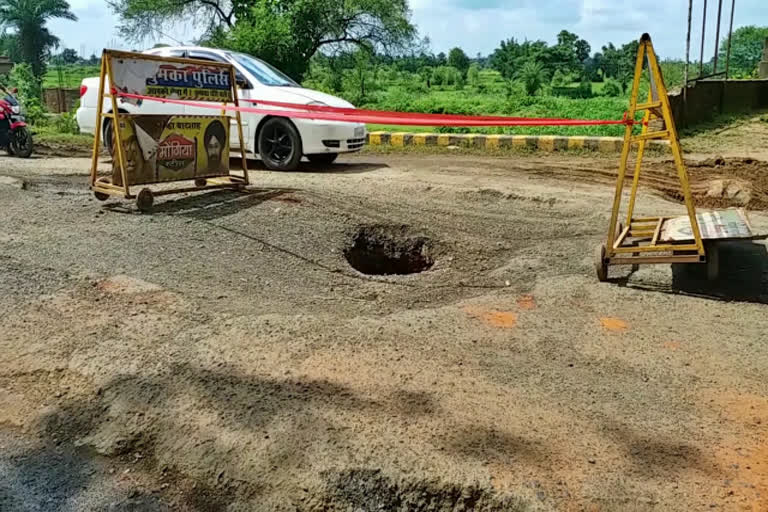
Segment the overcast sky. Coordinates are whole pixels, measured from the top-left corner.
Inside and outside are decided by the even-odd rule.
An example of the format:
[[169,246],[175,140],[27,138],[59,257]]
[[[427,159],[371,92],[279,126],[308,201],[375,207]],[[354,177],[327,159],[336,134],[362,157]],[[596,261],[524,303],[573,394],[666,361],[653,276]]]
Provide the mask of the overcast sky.
[[[683,58],[685,51],[685,37],[688,0],[641,1],[628,0],[410,0],[414,21],[421,34],[429,37],[435,54],[459,45],[473,58],[478,52],[486,55],[493,51],[502,39],[541,39],[552,43],[562,28],[576,33],[592,45],[593,52],[608,42],[619,44],[638,38],[642,32],[650,32],[660,56]],[[106,47],[125,49],[142,45],[130,45],[120,40],[116,28],[116,19],[103,0],[69,0],[79,22],[56,20],[49,25],[53,33],[60,37],[64,45],[88,56]],[[734,28],[745,25],[768,26],[768,0],[736,0]],[[708,0],[706,59],[714,53],[715,24],[718,0]],[[692,59],[697,61],[701,34],[701,12],[704,0],[694,0]],[[193,29],[181,27],[168,35],[187,43],[197,35]],[[730,16],[731,0],[723,0],[723,15],[721,38],[727,33]],[[169,37],[156,42],[174,43]]]

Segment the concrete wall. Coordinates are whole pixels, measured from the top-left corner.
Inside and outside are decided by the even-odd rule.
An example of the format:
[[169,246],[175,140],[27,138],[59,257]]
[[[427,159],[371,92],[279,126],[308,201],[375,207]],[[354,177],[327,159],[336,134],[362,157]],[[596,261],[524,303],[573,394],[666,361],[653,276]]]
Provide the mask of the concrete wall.
[[765,39],[764,45],[763,56],[758,68],[758,75],[760,79],[768,79],[768,38]]
[[704,121],[711,120],[716,114],[746,112],[768,108],[768,80],[703,80],[690,85],[687,92],[687,105],[684,105],[682,91],[670,95],[670,101],[677,126],[682,127],[695,125]]
[[10,73],[11,69],[12,69],[13,65],[9,58],[2,56],[0,56],[0,74],[6,74]]
[[68,112],[72,111],[75,104],[79,99],[79,89],[67,89],[52,88],[43,90],[43,100],[49,112],[56,113]]

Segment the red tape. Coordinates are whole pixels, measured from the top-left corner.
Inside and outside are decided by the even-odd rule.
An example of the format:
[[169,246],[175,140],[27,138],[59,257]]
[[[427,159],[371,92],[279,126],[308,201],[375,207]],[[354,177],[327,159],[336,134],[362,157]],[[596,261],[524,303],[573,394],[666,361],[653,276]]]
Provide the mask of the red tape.
[[[414,118],[414,117],[438,120],[460,120],[470,118],[474,120],[502,121],[506,122],[508,121],[521,120],[527,121],[533,118],[502,116],[489,116],[449,114],[415,113],[411,113],[358,109],[354,108],[334,107],[323,105],[303,105],[281,102],[262,100],[254,100],[244,99],[239,101],[251,103],[293,109],[298,109],[307,111],[337,113],[357,115],[359,114],[392,117]],[[562,118],[535,118],[538,120],[547,120],[556,121],[569,120]]]
[[284,109],[297,109],[288,110],[248,107],[154,97],[121,92],[117,92],[117,97],[174,104],[235,112],[242,112],[302,119],[321,120],[354,123],[369,123],[389,125],[473,127],[506,126],[581,126],[604,125],[635,125],[634,121],[626,119],[618,120],[598,120],[512,117],[498,116],[469,116],[465,115],[404,113],[297,104],[256,100],[246,100],[258,104],[272,105]]

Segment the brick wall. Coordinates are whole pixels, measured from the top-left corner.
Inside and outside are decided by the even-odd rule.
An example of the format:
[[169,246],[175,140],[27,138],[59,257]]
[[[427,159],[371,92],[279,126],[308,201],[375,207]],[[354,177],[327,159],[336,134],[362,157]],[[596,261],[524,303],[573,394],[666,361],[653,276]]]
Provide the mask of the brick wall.
[[43,100],[49,112],[55,113],[59,113],[72,111],[75,104],[79,99],[79,89],[67,89],[52,88],[43,90]]

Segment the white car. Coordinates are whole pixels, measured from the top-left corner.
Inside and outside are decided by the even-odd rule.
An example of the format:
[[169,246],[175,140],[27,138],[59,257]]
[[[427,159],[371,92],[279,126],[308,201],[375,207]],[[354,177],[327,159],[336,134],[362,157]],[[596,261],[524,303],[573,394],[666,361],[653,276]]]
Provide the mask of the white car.
[[[331,164],[340,153],[359,151],[365,143],[366,127],[360,123],[290,118],[242,112],[241,116],[247,153],[258,154],[267,168],[278,170],[294,170],[303,156],[313,162]],[[306,105],[322,105],[350,108],[354,106],[344,100],[321,92],[303,88],[283,73],[266,63],[249,55],[225,50],[200,47],[165,47],[148,50],[145,54],[231,63],[235,67],[238,85],[238,97],[242,100],[264,100]],[[87,133],[96,133],[99,77],[83,79],[80,90],[81,104],[75,115],[81,131]],[[201,107],[167,104],[146,100],[140,107],[127,102],[119,102],[119,111],[127,113],[154,114],[217,115],[218,111]],[[100,127],[106,147],[112,147],[112,132],[111,119],[105,119]],[[230,134],[231,148],[239,150],[240,145],[234,117]],[[103,109],[106,114],[112,111],[110,99],[105,98]],[[246,102],[241,106],[254,106]]]

